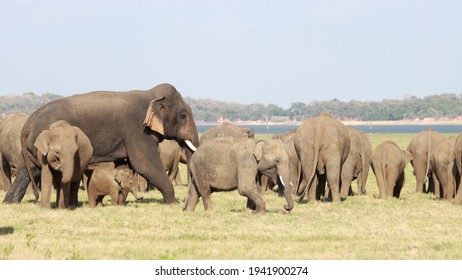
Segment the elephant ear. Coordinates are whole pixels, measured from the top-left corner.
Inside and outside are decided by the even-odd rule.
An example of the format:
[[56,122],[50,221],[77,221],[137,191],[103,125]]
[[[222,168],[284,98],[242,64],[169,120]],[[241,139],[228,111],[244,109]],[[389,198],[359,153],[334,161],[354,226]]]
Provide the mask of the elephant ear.
[[143,125],[148,127],[152,130],[162,135],[164,135],[164,127],[163,122],[165,110],[165,105],[163,104],[163,100],[165,100],[165,97],[161,97],[159,98],[151,101],[149,105]]
[[49,130],[43,130],[39,135],[36,140],[34,144],[34,145],[40,153],[44,156],[45,156],[48,154],[49,148]]
[[123,172],[120,170],[116,170],[116,172],[114,176],[114,180],[120,185],[121,185],[124,178]]
[[411,161],[413,160],[412,154],[411,153],[407,151],[403,151],[405,160],[405,165],[406,165]]
[[[79,148],[78,150],[81,164],[86,165],[88,164],[91,159],[93,155],[93,148],[89,139],[85,133],[78,127],[73,127],[77,133],[77,143]],[[87,167],[82,165],[83,169]]]
[[253,154],[257,161],[257,162],[261,160],[263,157],[263,148],[264,142],[262,141],[258,141],[255,146],[254,149]]

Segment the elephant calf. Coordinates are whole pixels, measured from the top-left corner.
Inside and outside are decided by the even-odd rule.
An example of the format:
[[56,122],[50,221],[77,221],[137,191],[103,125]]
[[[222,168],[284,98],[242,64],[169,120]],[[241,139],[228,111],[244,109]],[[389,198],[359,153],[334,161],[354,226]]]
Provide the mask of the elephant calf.
[[93,148],[88,137],[83,132],[80,128],[71,125],[64,120],[60,120],[51,124],[48,129],[43,130],[36,139],[34,145],[37,149],[38,161],[41,165],[41,204],[43,208],[50,208],[51,189],[53,185],[57,191],[56,202],[59,208],[66,208],[70,206],[77,206],[78,202],[78,191],[83,174],[90,161],[93,154]]
[[264,213],[267,205],[263,199],[261,185],[257,184],[257,178],[263,174],[271,178],[277,178],[284,193],[287,203],[284,207],[288,212],[293,208],[292,191],[289,182],[289,172],[288,155],[281,140],[272,139],[262,140],[239,138],[230,138],[225,137],[211,140],[203,143],[191,157],[189,174],[190,178],[188,194],[185,203],[184,210],[194,211],[200,197],[201,197],[206,211],[213,210],[210,197],[212,192],[238,190],[239,194],[248,198],[247,207],[258,213]]
[[386,141],[374,148],[370,163],[378,184],[380,194],[380,198],[393,197],[399,198],[405,179],[405,174],[404,170],[406,166],[412,159],[412,155],[407,151],[401,150],[397,144],[391,141]]
[[142,197],[138,196],[138,185],[134,173],[131,169],[125,168],[112,169],[106,168],[96,168],[93,172],[89,180],[87,192],[88,194],[88,199],[90,207],[95,207],[99,204],[102,204],[103,199],[106,195],[110,195],[111,199],[112,205],[120,205],[124,203],[129,192],[131,192],[137,200],[142,199]]

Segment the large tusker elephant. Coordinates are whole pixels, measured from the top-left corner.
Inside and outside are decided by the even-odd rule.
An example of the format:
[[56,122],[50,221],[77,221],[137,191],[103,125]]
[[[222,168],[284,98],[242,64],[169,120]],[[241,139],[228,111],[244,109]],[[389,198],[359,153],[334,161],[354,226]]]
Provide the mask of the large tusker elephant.
[[200,197],[201,197],[206,211],[212,211],[212,206],[210,197],[212,192],[238,190],[239,194],[248,198],[247,207],[260,214],[266,212],[266,204],[262,196],[262,187],[257,183],[258,177],[264,174],[271,178],[277,178],[284,193],[287,203],[283,208],[289,212],[293,207],[292,190],[289,181],[288,157],[283,144],[280,140],[271,139],[263,140],[225,137],[208,141],[202,144],[193,155],[189,163],[190,171],[190,177],[188,193],[183,210],[194,211]]
[[78,190],[84,172],[92,156],[93,149],[89,139],[78,127],[71,126],[67,121],[58,121],[50,125],[49,129],[43,130],[38,136],[34,144],[38,151],[38,161],[41,165],[41,204],[43,208],[50,208],[51,204],[50,201],[52,185],[56,190],[56,203],[59,208],[67,208],[70,206],[78,206]]
[[346,198],[351,190],[351,182],[357,178],[358,192],[359,195],[366,195],[366,190],[365,188],[370,167],[370,158],[372,154],[372,145],[366,134],[354,128],[348,127],[348,131],[350,139],[350,150],[347,158],[342,166],[341,179],[341,193],[340,191],[341,198]]
[[404,170],[407,164],[412,160],[412,156],[408,151],[402,150],[400,148],[397,144],[391,141],[385,141],[375,148],[371,157],[370,163],[378,184],[380,198],[393,197],[399,198],[401,190],[404,184],[405,178],[405,174]]
[[[432,171],[430,163],[431,155],[439,143],[444,141],[445,137],[437,131],[433,131],[430,127],[426,130],[421,132],[411,140],[410,144],[408,145],[407,150],[412,155],[412,159],[411,164],[414,169],[414,174],[416,178],[416,193],[429,192],[434,192],[434,184],[432,175]],[[425,189],[427,177],[429,180],[428,189]]]
[[342,170],[342,166],[348,155],[350,148],[350,140],[347,128],[340,122],[327,113],[321,113],[319,116],[311,118],[304,122],[297,130],[294,141],[298,158],[301,164],[302,180],[297,190],[296,194],[303,197],[306,189],[308,189],[308,200],[311,201],[316,198],[316,191],[318,184],[318,177],[325,177],[328,183],[333,202],[340,202],[340,177]]
[[212,139],[223,137],[247,138],[254,138],[254,133],[253,129],[249,128],[241,128],[233,124],[225,122],[220,125],[213,127],[209,129],[203,133],[200,139],[200,143],[203,143]]
[[455,191],[456,172],[455,159],[454,147],[456,139],[454,136],[449,138],[438,144],[431,156],[431,166],[433,179],[435,186],[435,194],[438,198],[451,199],[454,197]]
[[18,167],[17,178],[12,187],[5,196],[4,203],[17,203],[21,201],[24,195],[26,187],[32,178],[36,182],[40,175],[40,166],[37,160],[37,150],[33,145],[38,135],[52,123],[58,120],[66,120],[72,125],[80,128],[88,136],[93,147],[93,156],[90,163],[109,162],[121,159],[128,159],[134,170],[159,189],[166,203],[177,203],[173,187],[164,171],[159,155],[158,144],[162,139],[174,139],[183,147],[188,147],[188,157],[199,144],[197,130],[190,107],[186,104],[178,91],[171,84],[162,84],[145,91],[113,92],[102,91],[72,96],[50,102],[33,113],[26,122],[21,134],[22,153],[25,160]]
[[453,201],[454,206],[455,205],[461,205],[462,203],[462,133],[460,133],[456,138],[456,140],[454,146],[454,152],[456,168],[457,170],[456,175],[457,177],[456,182],[457,190],[456,195]]

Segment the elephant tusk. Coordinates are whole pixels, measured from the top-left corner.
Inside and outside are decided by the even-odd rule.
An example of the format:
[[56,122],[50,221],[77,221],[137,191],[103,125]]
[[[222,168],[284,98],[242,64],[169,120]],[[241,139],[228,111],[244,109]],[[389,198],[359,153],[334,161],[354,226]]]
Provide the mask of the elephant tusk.
[[279,178],[281,182],[284,187],[286,186],[283,180],[282,176],[279,176]]
[[190,149],[194,152],[198,149],[194,146],[194,144],[189,140],[185,140],[185,142]]

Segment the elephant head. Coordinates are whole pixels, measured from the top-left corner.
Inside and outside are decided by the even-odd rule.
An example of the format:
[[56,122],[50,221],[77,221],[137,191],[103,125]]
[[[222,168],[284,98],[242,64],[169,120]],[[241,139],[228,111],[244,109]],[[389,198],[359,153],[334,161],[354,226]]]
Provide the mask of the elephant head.
[[139,200],[143,199],[143,197],[138,195],[138,185],[133,172],[129,169],[118,169],[114,175],[114,179],[120,187],[122,191],[123,190],[124,190],[133,194],[137,200]]
[[164,87],[164,90],[159,90],[160,93],[158,97],[150,102],[144,122],[144,126],[147,127],[162,138],[175,140],[183,147],[188,147],[190,152],[194,152],[199,144],[198,133],[190,106],[186,104],[175,88],[170,85],[160,85],[156,87]]
[[89,162],[92,156],[93,149],[89,139],[78,127],[72,126],[66,121],[61,120],[50,125],[49,129],[43,130],[37,138],[34,144],[38,151],[43,157],[42,161],[50,166],[55,171],[59,172],[60,176],[60,183],[65,184],[70,183],[75,175],[75,169],[82,170],[85,168],[81,164]]
[[257,162],[259,172],[277,181],[276,183],[283,189],[283,192],[288,205],[284,205],[284,209],[288,211],[292,210],[294,205],[292,195],[292,189],[289,172],[289,159],[283,143],[280,139],[269,139],[267,140],[261,140],[256,143],[253,154]]

